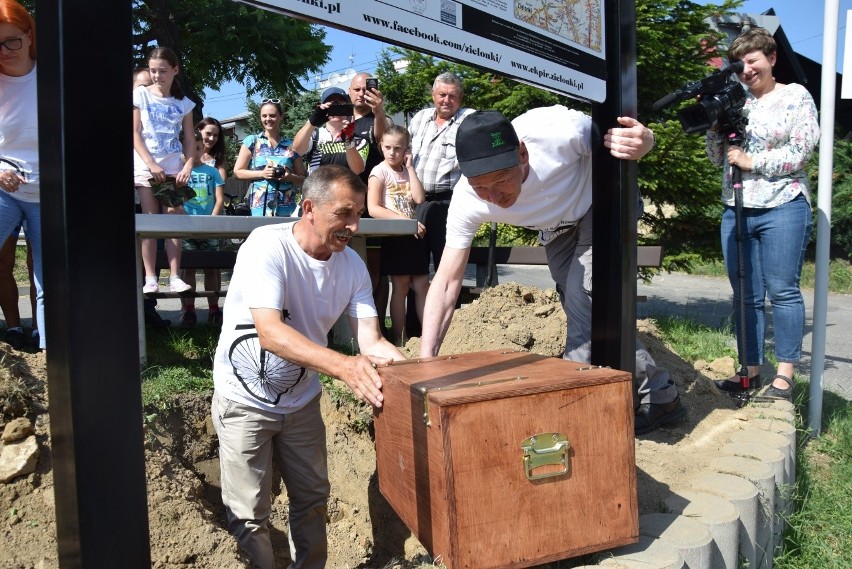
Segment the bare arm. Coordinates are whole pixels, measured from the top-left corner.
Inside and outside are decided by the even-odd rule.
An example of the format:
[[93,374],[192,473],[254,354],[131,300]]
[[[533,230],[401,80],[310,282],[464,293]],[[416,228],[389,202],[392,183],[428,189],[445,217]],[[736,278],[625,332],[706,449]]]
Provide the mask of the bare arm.
[[[193,149],[195,144],[193,118],[192,113],[190,112],[183,117],[182,123],[183,135],[181,143],[184,149]],[[190,153],[192,154],[187,158],[183,167],[176,177],[176,181],[178,185],[186,185],[189,181],[190,175],[196,159],[194,153]]]
[[406,359],[400,350],[384,338],[379,327],[377,317],[359,319],[349,315],[348,319],[354,335],[357,339],[359,347],[363,355],[370,356],[375,356],[375,358],[383,358],[397,361]]
[[309,150],[309,144],[312,134],[316,127],[309,122],[311,121],[306,121],[302,128],[298,131],[294,137],[291,147],[293,151],[302,156]]
[[[353,139],[351,142],[346,144],[345,156],[346,156],[348,166],[355,174],[360,175],[365,170],[366,164],[366,159],[357,146],[357,141],[361,139]],[[367,141],[363,140],[362,144],[366,153],[366,149]]]
[[260,170],[254,170],[250,168],[250,164],[252,155],[252,150],[242,144],[234,166],[234,174],[236,178],[244,180],[259,180],[272,177],[273,167],[267,164],[265,168]]
[[380,407],[383,399],[381,392],[381,380],[374,366],[387,365],[392,361],[393,356],[385,356],[386,351],[376,346],[377,342],[370,344],[368,332],[363,332],[370,346],[382,355],[365,355],[347,356],[315,343],[284,322],[281,311],[269,308],[256,308],[251,311],[260,344],[263,349],[296,364],[342,380],[346,383],[359,399],[368,401],[376,407]]
[[421,357],[430,357],[438,355],[441,345],[452,320],[455,304],[459,294],[466,264],[470,253],[470,248],[464,249],[456,249],[445,247],[438,270],[430,285],[425,304],[421,343]]
[[383,98],[381,92],[377,90],[370,90],[368,89],[365,94],[365,100],[370,107],[374,115],[373,133],[375,141],[380,141],[385,131],[386,127],[390,121],[385,113],[383,105]]
[[413,198],[416,204],[421,204],[425,202],[425,190],[419,178],[413,165],[413,157],[409,151],[406,155],[405,164],[409,177],[409,183]]
[[212,215],[221,215],[224,208],[224,185],[217,185],[215,188],[215,202],[214,207],[212,211]]

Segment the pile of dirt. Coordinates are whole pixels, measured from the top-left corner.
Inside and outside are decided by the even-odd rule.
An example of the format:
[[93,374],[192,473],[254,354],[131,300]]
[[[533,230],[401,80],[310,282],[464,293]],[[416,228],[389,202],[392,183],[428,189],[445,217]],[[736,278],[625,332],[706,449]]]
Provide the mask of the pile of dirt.
[[[247,562],[226,530],[220,496],[216,438],[209,416],[209,395],[177,397],[173,409],[146,427],[146,457],[152,557],[155,567],[245,568]],[[419,567],[429,556],[379,494],[368,408],[351,406],[329,392],[323,399],[332,488],[328,529],[331,568],[373,568],[406,569]],[[692,367],[660,342],[652,321],[639,321],[639,336],[661,367],[669,369],[689,413],[685,421],[673,428],[661,429],[636,441],[636,451],[640,513],[660,512],[663,493],[703,468],[715,449],[725,443],[739,416],[731,400],[714,389],[710,379],[733,373],[733,360]],[[43,355],[7,351],[0,365],[5,370],[0,378],[0,427],[14,417],[27,416],[33,421],[42,453],[36,471],[0,486],[0,569],[39,567],[44,569],[57,567],[49,430]],[[444,354],[507,348],[528,350],[545,355],[560,356],[565,343],[565,317],[556,292],[508,283],[486,291],[479,299],[457,311],[440,353]],[[287,567],[287,498],[285,490],[277,488],[270,521],[279,567]],[[410,356],[419,354],[419,339],[414,338],[404,347]]]

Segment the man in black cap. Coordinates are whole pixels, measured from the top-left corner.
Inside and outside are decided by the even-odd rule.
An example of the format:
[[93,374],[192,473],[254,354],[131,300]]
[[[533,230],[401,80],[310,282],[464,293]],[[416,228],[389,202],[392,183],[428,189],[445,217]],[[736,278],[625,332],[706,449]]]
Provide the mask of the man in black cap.
[[[441,264],[430,286],[424,312],[421,357],[436,356],[450,323],[475,232],[485,222],[507,223],[538,230],[568,321],[564,359],[589,363],[591,355],[592,209],[591,120],[586,114],[559,106],[532,109],[511,122],[497,111],[479,111],[468,116],[460,126],[457,137],[457,156],[463,177],[455,187],[448,214],[446,244]],[[635,416],[635,433],[642,435],[681,418],[686,413],[667,370],[657,367],[647,350],[637,342],[635,377],[641,402]],[[623,128],[611,128],[604,138],[604,144],[615,158],[638,160],[654,147],[654,133],[630,117],[618,117]]]

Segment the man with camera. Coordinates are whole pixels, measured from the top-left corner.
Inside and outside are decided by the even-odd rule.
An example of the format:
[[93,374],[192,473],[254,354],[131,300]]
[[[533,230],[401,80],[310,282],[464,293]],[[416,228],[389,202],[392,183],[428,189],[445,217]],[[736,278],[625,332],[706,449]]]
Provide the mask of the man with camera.
[[358,175],[365,171],[367,154],[369,150],[367,141],[355,135],[354,108],[344,90],[338,87],[328,87],[322,91],[320,102],[314,109],[302,128],[298,131],[293,140],[292,149],[303,157],[308,167],[308,175],[320,166],[334,164],[345,166]]
[[[446,245],[441,263],[430,286],[424,311],[421,357],[436,356],[452,319],[474,235],[482,223],[493,222],[512,224],[537,230],[547,256],[549,268],[567,316],[567,342],[563,357],[571,361],[589,362],[591,357],[592,262],[592,151],[591,118],[584,114],[559,105],[529,110],[511,123],[498,111],[479,111],[468,115],[458,129],[456,152],[462,176],[454,190],[448,213]],[[641,435],[682,418],[686,411],[679,399],[676,388],[667,370],[657,367],[647,350],[637,341],[635,379],[641,403],[635,414],[635,433]],[[654,134],[633,118],[618,117],[623,128],[611,128],[604,138],[604,144],[615,158],[638,160],[654,147]]]

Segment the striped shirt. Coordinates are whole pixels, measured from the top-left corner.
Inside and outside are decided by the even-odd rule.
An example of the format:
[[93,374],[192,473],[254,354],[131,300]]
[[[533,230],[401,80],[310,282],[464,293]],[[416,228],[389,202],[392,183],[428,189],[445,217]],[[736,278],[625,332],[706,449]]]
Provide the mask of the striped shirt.
[[413,118],[409,126],[414,167],[427,195],[431,194],[451,191],[460,178],[461,174],[456,156],[456,134],[459,126],[465,117],[475,111],[468,108],[460,108],[453,117],[439,127],[435,120],[435,108],[420,110]]

